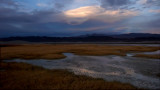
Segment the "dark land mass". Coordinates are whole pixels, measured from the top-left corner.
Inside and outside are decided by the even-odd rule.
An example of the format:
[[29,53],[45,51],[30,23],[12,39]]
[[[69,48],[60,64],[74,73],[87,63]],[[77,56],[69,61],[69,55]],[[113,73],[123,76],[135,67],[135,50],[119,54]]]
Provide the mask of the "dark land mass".
[[156,34],[140,33],[129,33],[131,34],[126,34],[114,35],[110,35],[94,34],[87,35],[72,37],[55,37],[39,36],[30,36],[18,37],[20,36],[15,37],[1,38],[0,37],[0,41],[14,41],[18,40],[22,41],[35,42],[118,42],[116,41],[121,42],[134,42],[149,41],[160,41],[160,34]]

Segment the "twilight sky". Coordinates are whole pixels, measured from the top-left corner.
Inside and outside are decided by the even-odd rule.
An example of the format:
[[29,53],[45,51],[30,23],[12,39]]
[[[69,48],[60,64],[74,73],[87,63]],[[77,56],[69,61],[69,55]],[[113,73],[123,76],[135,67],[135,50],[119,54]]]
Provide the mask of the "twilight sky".
[[155,33],[160,34],[160,0],[0,0],[0,37],[19,36],[75,36],[79,35],[96,33],[101,34],[111,34],[134,33]]

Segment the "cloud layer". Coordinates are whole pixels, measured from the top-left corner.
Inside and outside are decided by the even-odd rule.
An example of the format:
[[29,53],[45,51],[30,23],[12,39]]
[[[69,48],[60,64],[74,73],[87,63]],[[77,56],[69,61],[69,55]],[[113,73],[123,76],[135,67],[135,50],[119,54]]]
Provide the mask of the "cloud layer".
[[110,34],[127,33],[160,33],[160,24],[159,26],[160,20],[160,0],[53,0],[26,0],[0,0],[0,37],[17,36],[39,35],[44,36],[74,36],[83,34],[96,33]]

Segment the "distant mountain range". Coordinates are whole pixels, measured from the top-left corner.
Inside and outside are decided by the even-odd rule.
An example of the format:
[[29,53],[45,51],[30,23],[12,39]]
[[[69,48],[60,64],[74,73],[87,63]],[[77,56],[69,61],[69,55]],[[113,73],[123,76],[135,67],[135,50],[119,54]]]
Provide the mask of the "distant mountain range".
[[113,35],[97,34],[84,35],[73,37],[55,37],[39,36],[34,36],[18,37],[12,37],[4,38],[0,38],[0,41],[14,41],[18,40],[32,42],[113,42],[120,41],[129,42],[144,41],[160,41],[160,34],[156,34],[142,33],[129,33],[131,34],[127,34]]
[[112,37],[117,38],[147,38],[151,37],[158,38],[160,37],[160,34],[156,34],[142,33],[131,33],[129,34],[124,34],[116,35],[112,35]]

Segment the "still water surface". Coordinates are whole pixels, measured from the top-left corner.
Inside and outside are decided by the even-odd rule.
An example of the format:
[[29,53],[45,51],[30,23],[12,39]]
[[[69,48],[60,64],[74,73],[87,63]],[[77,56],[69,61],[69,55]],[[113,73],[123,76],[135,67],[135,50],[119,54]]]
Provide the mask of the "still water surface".
[[62,53],[66,56],[68,56],[64,59],[50,60],[38,59],[40,60],[27,60],[19,59],[9,60],[5,60],[5,62],[23,62],[28,63],[34,65],[41,66],[47,69],[67,69],[72,72],[73,72],[78,75],[85,75],[97,78],[102,78],[108,81],[117,81],[125,83],[129,83],[137,87],[144,88],[152,89],[156,89],[160,88],[160,78],[156,75],[160,73],[160,60],[156,59],[139,58],[128,56],[118,56],[114,55],[106,56],[83,56],[75,55],[71,53]]

